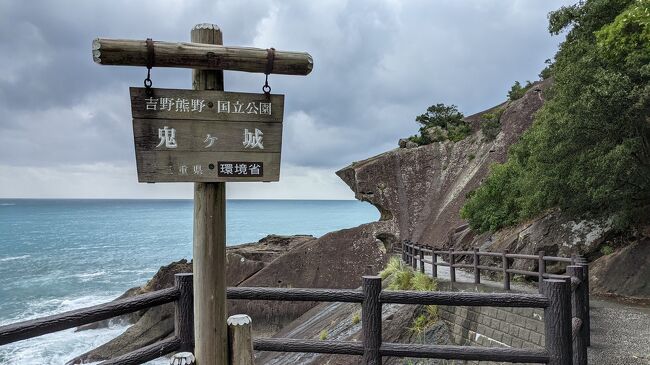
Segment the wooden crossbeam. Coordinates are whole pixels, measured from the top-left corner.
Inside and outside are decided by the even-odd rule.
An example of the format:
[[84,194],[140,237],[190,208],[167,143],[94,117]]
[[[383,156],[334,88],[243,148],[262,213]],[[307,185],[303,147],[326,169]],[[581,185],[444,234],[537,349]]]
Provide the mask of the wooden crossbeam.
[[[266,71],[268,54],[266,49],[183,42],[176,42],[154,41],[154,67],[165,67],[188,68],[206,70],[226,70],[262,73]],[[92,50],[93,58],[96,63],[103,65],[141,66],[147,66],[148,54],[146,40],[126,40],[98,38],[93,41]],[[275,51],[272,74],[297,75],[307,75],[313,70],[313,59],[307,52],[301,52]]]

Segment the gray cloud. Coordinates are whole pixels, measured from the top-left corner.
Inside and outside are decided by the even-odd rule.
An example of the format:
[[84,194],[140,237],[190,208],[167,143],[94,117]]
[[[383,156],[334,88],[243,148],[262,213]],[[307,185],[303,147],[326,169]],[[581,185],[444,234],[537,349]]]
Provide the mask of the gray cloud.
[[[399,1],[171,1],[0,1],[0,118],[0,164],[17,168],[52,168],[76,165],[109,164],[134,167],[128,86],[141,85],[145,68],[96,66],[91,59],[91,40],[99,37],[187,41],[194,23],[215,22],[223,29],[225,43],[311,52],[315,62],[314,72],[306,77],[271,75],[272,91],[286,94],[284,164],[325,172],[394,147],[398,138],[413,134],[418,129],[413,118],[434,102],[455,103],[468,115],[504,101],[507,89],[516,80],[535,79],[545,60],[553,55],[560,38],[551,38],[546,29],[546,13],[572,1],[479,0]],[[190,74],[188,70],[153,69],[154,86],[190,88]],[[226,72],[226,90],[257,92],[263,83],[263,75]]]

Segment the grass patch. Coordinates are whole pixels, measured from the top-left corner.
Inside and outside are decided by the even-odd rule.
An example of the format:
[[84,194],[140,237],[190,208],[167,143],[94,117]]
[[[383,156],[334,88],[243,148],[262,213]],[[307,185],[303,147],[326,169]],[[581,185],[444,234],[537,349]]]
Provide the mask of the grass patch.
[[[416,272],[409,266],[403,263],[399,257],[392,257],[388,263],[385,269],[380,273],[380,277],[388,282],[387,289],[392,290],[436,291],[438,287],[438,282],[433,278],[421,272]],[[429,305],[424,307],[425,311],[414,319],[409,329],[411,331],[419,337],[423,336],[426,331],[438,320],[438,309],[436,305]]]
[[319,335],[319,339],[323,341],[327,339],[329,335],[329,333],[327,329],[324,329],[320,331]]

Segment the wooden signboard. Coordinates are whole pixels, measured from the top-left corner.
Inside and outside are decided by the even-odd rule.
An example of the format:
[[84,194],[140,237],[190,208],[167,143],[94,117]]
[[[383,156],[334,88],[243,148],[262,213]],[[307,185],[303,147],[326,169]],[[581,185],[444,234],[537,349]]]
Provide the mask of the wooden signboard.
[[284,96],[232,92],[167,89],[152,89],[148,95],[145,88],[130,88],[138,179],[141,182],[216,182],[239,181],[279,181]]

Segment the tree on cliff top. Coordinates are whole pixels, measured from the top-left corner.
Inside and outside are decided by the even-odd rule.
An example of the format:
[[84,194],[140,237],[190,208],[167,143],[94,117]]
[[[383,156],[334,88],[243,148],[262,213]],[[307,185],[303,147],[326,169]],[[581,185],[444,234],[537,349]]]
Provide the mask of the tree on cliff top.
[[555,82],[547,95],[547,101],[538,113],[532,126],[510,150],[506,163],[493,166],[490,174],[482,186],[469,196],[460,214],[478,231],[495,230],[537,215],[550,208],[559,207],[575,216],[596,216],[613,217],[617,228],[623,228],[648,215],[650,201],[650,0],[586,0],[575,5],[561,8],[549,15],[549,30],[554,35],[571,28],[555,57],[555,62],[550,70]]
[[471,129],[468,123],[464,121],[464,115],[459,111],[455,105],[450,106],[440,103],[427,107],[426,112],[416,117],[416,121],[421,125],[420,130],[420,135],[411,137],[411,140],[421,145],[442,141],[448,139],[455,142],[462,140],[471,133]]

